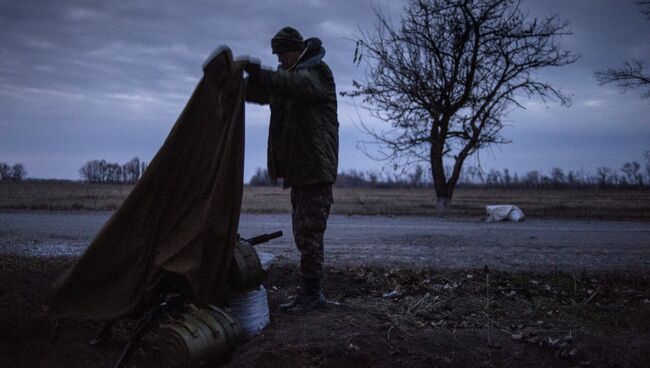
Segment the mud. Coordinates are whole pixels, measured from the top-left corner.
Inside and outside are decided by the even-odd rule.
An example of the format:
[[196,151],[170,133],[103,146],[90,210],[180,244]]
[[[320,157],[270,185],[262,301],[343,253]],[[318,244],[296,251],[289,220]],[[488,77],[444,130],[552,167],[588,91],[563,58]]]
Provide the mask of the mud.
[[[277,310],[278,305],[296,292],[297,270],[295,266],[281,263],[271,267],[265,285],[268,290],[272,321],[263,332],[236,348],[230,358],[222,363],[227,367],[575,367],[647,367],[650,361],[650,279],[646,273],[512,273],[478,269],[444,271],[422,268],[337,266],[327,268],[325,292],[330,302],[327,311],[302,315],[281,314]],[[58,319],[42,309],[51,283],[75,259],[63,257],[50,259],[7,256],[1,258],[0,279],[0,367],[25,367],[108,368],[115,364],[135,322],[128,320],[120,322],[110,340],[98,347],[89,347],[87,341],[98,332],[102,321],[79,321]],[[127,367],[161,367],[155,335],[151,332],[136,350]],[[394,298],[382,297],[389,291],[397,291]]]

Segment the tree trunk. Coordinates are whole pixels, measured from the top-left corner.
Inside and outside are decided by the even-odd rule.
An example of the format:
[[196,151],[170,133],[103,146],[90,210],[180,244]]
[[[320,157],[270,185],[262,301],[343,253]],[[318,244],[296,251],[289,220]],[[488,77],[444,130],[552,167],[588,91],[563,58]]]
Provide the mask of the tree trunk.
[[446,211],[451,204],[452,199],[451,196],[447,197],[441,197],[441,196],[437,194],[436,197],[436,214],[438,215],[442,215],[446,213]]
[[436,214],[441,215],[445,213],[447,208],[451,203],[453,189],[450,191],[446,181],[445,169],[441,150],[437,151],[432,144],[430,152],[431,167],[436,197]]

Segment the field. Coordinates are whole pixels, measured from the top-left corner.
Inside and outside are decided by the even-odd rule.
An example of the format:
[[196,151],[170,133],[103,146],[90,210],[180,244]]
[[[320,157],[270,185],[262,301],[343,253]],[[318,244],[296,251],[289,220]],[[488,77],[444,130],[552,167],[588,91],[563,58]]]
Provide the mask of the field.
[[[507,271],[482,268],[461,268],[454,259],[454,268],[437,269],[401,263],[370,264],[366,258],[354,263],[327,261],[324,291],[330,302],[326,312],[303,315],[280,314],[277,306],[296,293],[299,275],[296,263],[280,257],[269,271],[265,282],[271,313],[271,324],[257,336],[237,347],[224,367],[576,367],[650,367],[650,273],[646,270],[609,269],[549,271]],[[47,299],[53,281],[78,259],[73,256],[35,256],[27,254],[0,254],[0,367],[82,368],[114,366],[134,326],[134,320],[122,320],[116,326],[113,337],[102,346],[92,348],[86,343],[99,331],[102,321],[60,319],[48,312]],[[650,189],[566,190],[520,190],[459,188],[446,216],[480,220],[487,204],[516,204],[532,219],[586,219],[600,227],[599,219],[638,221],[619,224],[632,226],[638,234],[645,234],[650,218]],[[133,188],[127,185],[94,185],[72,182],[34,182],[0,183],[0,211],[7,212],[5,224],[17,220],[18,210],[41,216],[43,211],[76,211],[115,210]],[[361,189],[335,188],[333,213],[362,215],[431,216],[436,213],[431,189]],[[249,213],[289,213],[289,192],[280,188],[245,187],[242,211]],[[23,234],[0,226],[0,245],[32,247],[67,241],[85,246],[92,235],[80,240],[70,233],[40,236],[30,229]],[[150,333],[135,351],[127,368],[161,366],[155,333]],[[354,249],[367,239],[348,236],[339,242]],[[440,245],[446,241],[439,233],[415,240]],[[401,251],[407,249],[398,237],[388,237]],[[650,243],[642,238],[638,243],[642,255]],[[414,223],[419,218],[397,217],[389,219]],[[524,245],[540,240],[533,236],[525,236]],[[622,237],[617,235],[611,246],[623,245]],[[603,256],[613,254],[607,248],[600,251]],[[66,217],[73,213],[46,213]],[[566,242],[558,241],[558,246],[570,247]],[[361,231],[349,226],[356,236]],[[443,222],[462,222],[454,218]],[[521,226],[530,224],[493,224]]]
[[[477,188],[458,188],[455,194],[452,207],[447,212],[447,216],[478,217],[483,216],[487,204],[514,204],[520,207],[529,218],[573,218],[650,221],[650,188],[574,189],[538,190],[527,189]],[[0,209],[57,210],[115,210],[132,189],[131,185],[91,184],[72,182],[26,182],[22,183],[0,183]],[[433,189],[382,189],[360,188],[334,188],[335,203],[331,213],[365,215],[419,215],[426,216],[436,214]],[[289,191],[274,187],[253,187],[245,186],[242,210],[249,213],[265,213],[290,212]]]

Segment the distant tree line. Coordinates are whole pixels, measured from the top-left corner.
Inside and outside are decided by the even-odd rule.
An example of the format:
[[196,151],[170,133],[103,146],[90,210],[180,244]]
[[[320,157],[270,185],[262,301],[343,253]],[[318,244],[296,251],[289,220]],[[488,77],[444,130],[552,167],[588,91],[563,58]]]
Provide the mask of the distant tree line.
[[273,183],[268,174],[268,173],[267,169],[263,169],[258,167],[256,170],[255,174],[250,179],[248,184],[251,186],[270,186],[279,185],[279,183]]
[[[412,172],[406,173],[394,173],[390,174],[386,172],[371,170],[365,172],[353,169],[348,171],[344,171],[338,174],[335,187],[355,188],[371,187],[384,188],[403,188],[426,187],[431,187],[432,183],[430,175],[427,175],[422,167],[418,165]],[[248,185],[253,186],[281,186],[282,182],[281,178],[275,185],[269,177],[266,169],[257,168],[255,173],[249,181]]]
[[17,163],[12,166],[4,162],[0,162],[0,181],[21,181],[26,178],[27,172],[23,164]]
[[147,163],[136,157],[122,165],[115,163],[111,163],[104,160],[94,160],[86,162],[80,169],[79,172],[83,180],[90,183],[134,183],[138,181],[146,169]]
[[[400,187],[408,188],[417,187],[431,187],[431,178],[427,176],[422,166],[418,165],[413,172],[398,174],[397,173],[389,174],[384,172],[371,170],[365,172],[352,169],[351,170],[338,173],[337,180],[335,186],[352,188],[361,187],[379,187],[383,188]],[[266,169],[257,168],[255,173],[249,181],[248,185],[253,186],[282,186],[282,179],[280,179],[274,184],[270,178]]]
[[522,175],[512,173],[507,169],[500,170],[492,169],[486,173],[475,167],[469,166],[463,171],[459,185],[469,187],[473,186],[515,188],[545,189],[552,188],[597,188],[616,187],[644,187],[650,183],[650,166],[645,167],[646,173],[641,172],[641,166],[637,161],[625,163],[619,170],[606,167],[599,167],[594,175],[583,170],[570,170],[566,171],[557,167],[551,169],[550,173],[545,174],[537,170],[529,171]]
[[[650,186],[650,151],[646,151],[644,164],[634,161],[624,163],[619,169],[604,167],[598,167],[595,173],[590,173],[583,170],[566,170],[557,167],[546,173],[534,170],[521,174],[506,169],[500,170],[492,169],[487,172],[476,166],[467,166],[462,169],[458,183],[459,187],[491,187],[543,189],[578,188],[637,187],[645,187]],[[431,173],[426,171],[422,166],[418,165],[410,172],[391,173],[372,170],[367,171],[351,170],[339,173],[335,186],[347,188],[431,188],[433,184]],[[249,181],[250,186],[273,186],[265,169],[258,168]]]

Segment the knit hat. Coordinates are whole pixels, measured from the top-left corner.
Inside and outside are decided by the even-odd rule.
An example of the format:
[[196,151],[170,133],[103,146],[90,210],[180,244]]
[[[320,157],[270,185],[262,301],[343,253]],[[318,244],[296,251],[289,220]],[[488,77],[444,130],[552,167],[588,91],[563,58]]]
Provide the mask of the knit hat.
[[292,51],[302,51],[305,47],[302,35],[298,31],[291,27],[284,27],[271,39],[272,50],[274,54],[282,53]]

